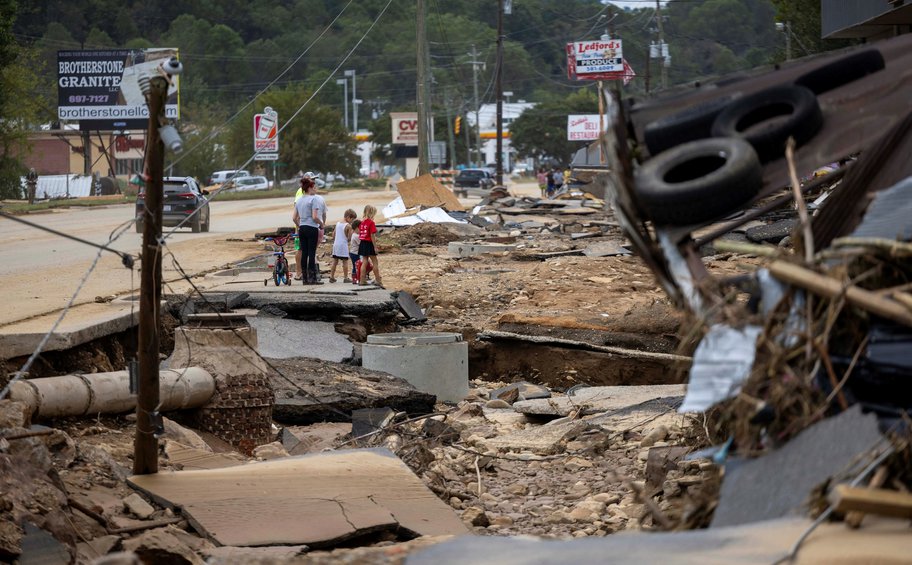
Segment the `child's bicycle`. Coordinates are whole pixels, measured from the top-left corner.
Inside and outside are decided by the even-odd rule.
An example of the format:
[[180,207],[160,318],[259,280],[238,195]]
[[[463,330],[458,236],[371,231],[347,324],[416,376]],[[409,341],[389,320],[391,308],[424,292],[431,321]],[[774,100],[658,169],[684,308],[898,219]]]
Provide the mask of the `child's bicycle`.
[[[288,262],[285,256],[285,252],[284,247],[289,240],[298,238],[298,234],[286,234],[288,235],[273,237],[267,237],[264,241],[273,242],[274,246],[274,250],[272,254],[268,259],[268,265],[273,268],[272,277],[275,286],[279,286],[283,284],[290,286],[292,283],[291,275]],[[264,286],[268,286],[269,277],[264,280]]]

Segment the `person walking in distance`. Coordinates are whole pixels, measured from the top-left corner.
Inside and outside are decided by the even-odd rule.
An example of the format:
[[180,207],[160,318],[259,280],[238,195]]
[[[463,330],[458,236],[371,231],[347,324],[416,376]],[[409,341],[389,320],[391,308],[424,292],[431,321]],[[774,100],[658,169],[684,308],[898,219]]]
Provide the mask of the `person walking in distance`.
[[345,211],[343,221],[338,222],[335,226],[333,234],[334,238],[332,252],[332,261],[330,269],[330,283],[336,283],[335,273],[338,264],[341,260],[342,266],[342,272],[345,283],[350,283],[351,279],[348,276],[349,244],[349,239],[352,228],[350,224],[355,220],[357,216],[354,210],[349,209]]
[[299,227],[299,240],[301,244],[303,259],[302,269],[304,278],[304,284],[319,284],[316,262],[316,250],[320,229],[325,225],[326,207],[324,199],[316,193],[316,185],[312,179],[304,178],[301,181],[304,196],[296,202],[293,220]]
[[361,270],[359,274],[360,285],[365,286],[366,284],[367,269],[368,261],[372,267],[375,278],[375,284],[383,289],[382,278],[379,269],[378,259],[373,239],[373,235],[378,232],[374,220],[377,211],[374,206],[368,205],[364,207],[364,216],[361,221],[359,228],[359,255],[362,261]]

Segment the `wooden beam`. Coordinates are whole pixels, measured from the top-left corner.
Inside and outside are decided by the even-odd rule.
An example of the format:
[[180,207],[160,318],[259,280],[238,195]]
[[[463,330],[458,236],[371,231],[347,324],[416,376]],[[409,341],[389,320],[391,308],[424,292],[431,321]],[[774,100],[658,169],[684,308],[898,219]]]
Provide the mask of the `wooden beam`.
[[912,519],[912,494],[899,492],[893,490],[859,487],[853,487],[846,485],[837,485],[831,494],[830,499],[835,511],[840,513],[855,512],[900,518]]
[[908,326],[912,327],[912,314],[907,307],[892,300],[883,297],[873,292],[850,285],[846,285],[834,278],[821,274],[799,265],[780,260],[771,262],[767,268],[773,276],[783,282],[800,287],[822,296],[833,299],[842,296],[852,305],[877,315]]

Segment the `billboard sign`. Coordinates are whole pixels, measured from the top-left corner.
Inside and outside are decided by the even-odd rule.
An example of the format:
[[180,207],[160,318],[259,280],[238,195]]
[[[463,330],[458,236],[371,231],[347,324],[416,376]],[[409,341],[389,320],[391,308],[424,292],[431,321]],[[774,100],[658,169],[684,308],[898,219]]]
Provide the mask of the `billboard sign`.
[[277,155],[279,150],[278,123],[277,113],[270,107],[266,107],[263,113],[254,115],[253,124],[253,129],[254,149],[257,154],[256,160],[276,160],[266,156],[269,155]]
[[392,127],[392,144],[398,144],[416,146],[418,145],[418,119],[417,112],[401,112],[399,113],[391,113]]
[[570,141],[585,141],[598,140],[600,133],[600,116],[596,114],[590,115],[568,115],[567,130],[567,139]]
[[622,41],[618,39],[608,39],[568,43],[566,47],[568,70],[568,77],[575,80],[607,80],[623,78],[624,70],[622,51]]
[[[58,118],[62,120],[89,122],[101,129],[143,129],[147,127],[148,111],[138,80],[143,75],[151,77],[159,73],[159,64],[179,54],[177,48],[151,48],[147,49],[75,50],[57,51]],[[168,119],[177,119],[179,115],[179,76],[172,76],[164,113]]]

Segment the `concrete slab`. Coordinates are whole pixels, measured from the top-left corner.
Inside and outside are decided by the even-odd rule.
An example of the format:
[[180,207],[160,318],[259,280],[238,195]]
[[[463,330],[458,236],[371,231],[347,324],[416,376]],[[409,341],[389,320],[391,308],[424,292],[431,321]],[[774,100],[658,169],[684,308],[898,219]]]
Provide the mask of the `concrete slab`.
[[488,253],[500,253],[513,251],[518,247],[514,244],[475,243],[471,242],[450,242],[448,245],[448,253],[453,256],[464,257],[476,256]]
[[491,448],[514,451],[528,451],[539,454],[546,455],[558,453],[566,442],[572,439],[587,429],[588,423],[581,421],[572,421],[558,424],[539,426],[531,429],[523,430],[485,440],[485,445]]
[[295,545],[326,546],[366,533],[404,528],[420,535],[465,534],[467,530],[453,510],[435,496],[399,458],[384,448],[367,450],[349,450],[286,458],[222,469],[174,472],[129,477],[128,484],[146,493],[161,504],[180,509],[194,527],[219,545],[236,546]]
[[[57,351],[67,349],[103,337],[124,331],[138,324],[139,310],[138,302],[131,306],[130,301],[114,301],[110,303],[91,303],[75,306],[68,313],[44,347],[42,351]],[[59,311],[13,323],[0,327],[0,358],[5,359],[31,354],[59,317]]]
[[316,453],[332,447],[340,437],[350,434],[352,430],[351,423],[320,423],[307,426],[292,426],[284,428],[281,441],[286,450],[292,455],[301,455],[309,453]]
[[513,404],[513,409],[524,414],[562,417],[579,410],[582,415],[590,415],[629,408],[658,399],[662,399],[669,404],[682,401],[686,385],[644,385],[642,386],[624,386],[590,387],[577,390],[574,395],[558,397],[520,401]]
[[520,401],[536,399],[541,399],[550,398],[551,394],[550,390],[543,386],[522,381],[500,388],[496,389],[490,393],[490,399],[502,399],[506,400],[505,396],[512,396],[512,391],[516,389],[516,400]]
[[254,316],[247,318],[248,323],[256,329],[258,342],[257,349],[262,356],[273,359],[284,359],[296,357],[309,357],[334,362],[341,362],[353,357],[353,345],[345,335],[337,333],[333,324],[329,322],[292,320],[269,316]]

